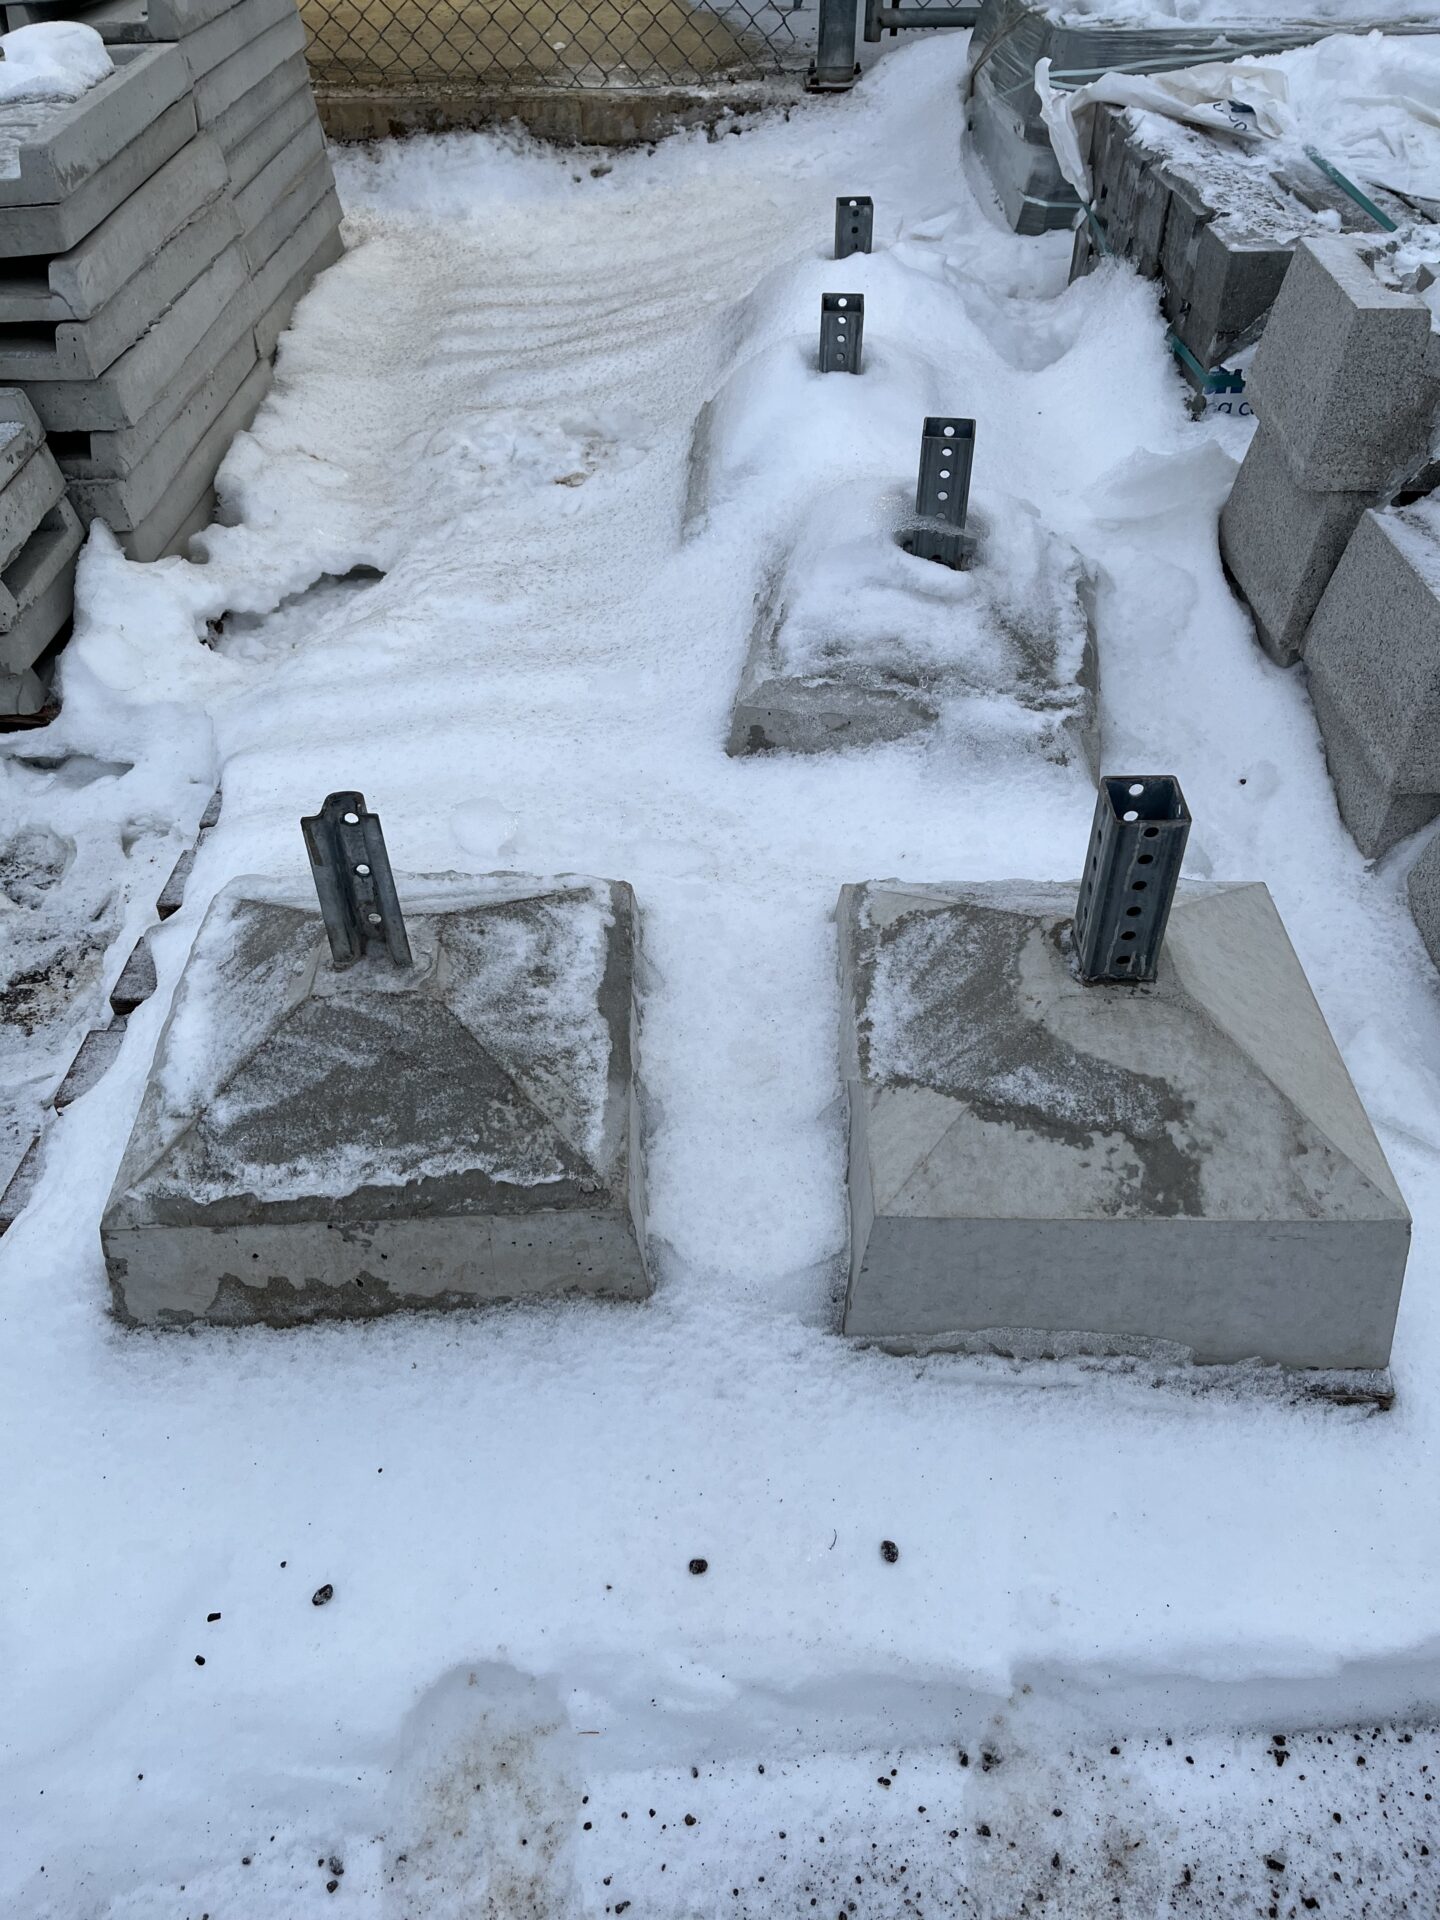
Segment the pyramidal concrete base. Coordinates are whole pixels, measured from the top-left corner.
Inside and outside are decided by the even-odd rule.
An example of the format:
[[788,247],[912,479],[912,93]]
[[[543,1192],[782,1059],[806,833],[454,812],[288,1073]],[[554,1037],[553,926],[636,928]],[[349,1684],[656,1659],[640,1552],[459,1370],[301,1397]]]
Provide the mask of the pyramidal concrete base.
[[839,902],[843,1077],[848,1097],[851,1260],[843,1328],[848,1335],[900,1351],[987,1350],[1025,1354],[1130,1353],[1210,1363],[1262,1362],[1295,1369],[1372,1370],[1387,1366],[1409,1243],[1409,1214],[1265,886],[1181,887],[1154,984],[1084,986],[1072,969],[1068,940],[1077,889],[1053,884],[908,886],[891,882],[845,887]]
[[242,879],[215,898],[181,980],[101,1228],[117,1317],[132,1325],[292,1323],[565,1294],[638,1299],[648,1294],[635,1066],[635,901],[624,883],[504,876],[416,881],[402,888],[415,967],[398,970],[381,951],[336,971],[316,907]]

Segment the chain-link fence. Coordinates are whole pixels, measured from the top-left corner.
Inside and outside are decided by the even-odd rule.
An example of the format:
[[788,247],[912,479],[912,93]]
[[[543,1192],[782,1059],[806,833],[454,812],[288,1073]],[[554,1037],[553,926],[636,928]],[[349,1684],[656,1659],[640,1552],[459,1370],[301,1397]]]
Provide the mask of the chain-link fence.
[[324,89],[375,89],[399,86],[588,89],[615,88],[651,89],[766,80],[803,70],[813,57],[819,0],[772,4],[697,0],[302,0],[313,78]]

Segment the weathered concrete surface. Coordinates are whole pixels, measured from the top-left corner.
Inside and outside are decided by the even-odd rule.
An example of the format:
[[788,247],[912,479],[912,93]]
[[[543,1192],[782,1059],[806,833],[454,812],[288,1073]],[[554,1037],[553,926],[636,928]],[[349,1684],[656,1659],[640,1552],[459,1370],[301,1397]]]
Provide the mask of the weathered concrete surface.
[[280,335],[288,328],[294,309],[320,272],[343,257],[344,246],[338,230],[339,202],[332,190],[310,213],[291,237],[254,277],[253,291],[261,307],[254,329],[257,350],[263,359],[273,357]]
[[305,30],[297,14],[283,19],[200,77],[194,84],[194,102],[199,125],[207,129],[283,62],[306,50]]
[[39,446],[0,491],[0,572],[10,568],[32,535],[65,494],[64,478],[46,446]]
[[0,223],[0,258],[38,257],[68,252],[112,214],[167,161],[195,137],[197,123],[195,101],[187,94],[162,111],[137,137],[62,199],[36,204],[19,204],[7,207]]
[[891,528],[872,524],[863,503],[823,501],[759,606],[731,717],[728,750],[732,755],[769,751],[814,752],[899,738],[933,726],[942,718],[978,754],[1018,748],[1064,763],[1079,756],[1095,774],[1098,764],[1098,673],[1091,583],[1077,555],[1018,502],[1004,502],[971,523],[980,540],[971,568],[958,573],[902,551]]
[[30,402],[19,388],[0,389],[0,488],[7,487],[19,473],[43,441],[44,432]]
[[417,968],[403,973],[381,959],[334,971],[317,912],[288,900],[251,898],[239,882],[212,904],[183,977],[101,1228],[118,1316],[135,1325],[280,1323],[551,1295],[646,1296],[643,1189],[634,1072],[636,915],[632,893],[622,883],[499,877],[401,883]]
[[71,502],[61,498],[45,516],[0,580],[0,667],[12,672],[27,668],[38,658],[69,616],[75,566],[84,533]]
[[298,130],[245,186],[234,189],[235,207],[247,231],[253,231],[319,161],[324,161],[329,185],[328,161],[325,157],[325,139],[318,120],[312,110],[303,120]]
[[1423,459],[1440,386],[1440,361],[1432,338],[1430,310],[1420,298],[1388,289],[1364,262],[1354,238],[1325,234],[1299,243],[1253,362],[1246,389],[1258,418],[1284,446],[1294,478],[1310,490],[1342,492],[1387,488],[1399,483]]
[[1282,443],[1263,424],[1253,437],[1219,518],[1219,542],[1224,564],[1250,608],[1262,647],[1278,665],[1289,666],[1301,657],[1312,616],[1360,518],[1376,497],[1370,492],[1310,491],[1292,475]]
[[1411,1230],[1405,1205],[1265,887],[1251,884],[1181,888],[1154,985],[1083,987],[1071,970],[1066,942],[1076,888],[1017,882],[944,887],[875,883],[843,889],[839,906],[843,1079],[848,1097],[851,1267],[843,1328],[851,1336],[902,1350],[967,1347],[1038,1353],[1070,1350],[1180,1352],[1202,1362],[1261,1361],[1308,1369],[1377,1369],[1387,1365]]
[[247,225],[244,240],[246,256],[255,272],[261,270],[296,232],[313,209],[335,193],[329,160],[322,152],[307,165],[298,177],[254,223]]
[[737,116],[789,105],[794,97],[793,82],[761,82],[743,87],[639,90],[615,87],[579,89],[550,86],[490,86],[477,81],[442,79],[416,84],[402,78],[372,86],[349,86],[334,68],[316,89],[316,108],[329,139],[350,142],[519,122],[536,137],[561,145],[631,146],[655,141],[680,128],[711,126]]
[[[270,79],[278,84],[273,101],[261,111],[258,121],[243,131],[227,148],[229,178],[232,192],[238,195],[281,153],[288,143],[307,126],[319,126],[313,99],[307,84],[303,60],[296,60],[279,69]],[[218,140],[224,136],[219,122],[211,129]],[[288,93],[278,90],[287,82],[291,83]],[[251,93],[263,93],[263,86]]]
[[1411,867],[1407,880],[1407,892],[1412,915],[1433,963],[1440,969],[1440,837],[1434,837]]
[[0,207],[40,207],[67,199],[143,135],[162,113],[185,95],[189,82],[184,63],[176,49],[166,46],[115,50],[115,71],[73,102],[59,103],[30,134],[27,130],[36,117],[33,103],[7,103],[0,107],[0,144],[15,146],[13,169],[0,173]]

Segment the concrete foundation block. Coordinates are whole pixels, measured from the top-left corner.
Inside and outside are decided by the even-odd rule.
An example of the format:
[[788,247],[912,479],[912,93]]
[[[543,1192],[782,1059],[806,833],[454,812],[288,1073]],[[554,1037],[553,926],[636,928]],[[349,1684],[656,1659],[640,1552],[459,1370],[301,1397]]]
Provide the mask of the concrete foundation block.
[[1220,550],[1231,576],[1251,610],[1262,646],[1279,665],[1291,665],[1300,657],[1311,618],[1361,516],[1375,502],[1373,493],[1310,492],[1293,477],[1280,442],[1262,425],[1253,438],[1219,519]]
[[203,136],[191,140],[73,250],[51,258],[38,274],[36,261],[0,263],[0,323],[33,325],[88,319],[98,314],[137,274],[137,262],[145,263],[225,190],[228,178],[225,160],[216,142]]
[[195,81],[193,95],[199,126],[207,128],[276,68],[296,55],[303,55],[306,42],[304,28],[297,13],[290,14]]
[[196,107],[187,93],[165,109],[127,146],[88,176],[63,198],[49,203],[8,205],[0,222],[0,259],[31,258],[67,253],[105,220],[196,135]]
[[78,517],[69,500],[61,497],[56,502],[0,576],[0,658],[11,670],[30,665],[53,634],[33,650],[28,658],[7,657],[6,641],[32,606],[48,592],[55,579],[64,573],[73,578],[74,564],[84,537]]
[[241,234],[240,220],[228,195],[214,200],[144,261],[137,273],[93,316],[44,328],[0,324],[0,379],[27,383],[92,380],[112,366]]
[[1187,886],[1177,896],[1156,982],[1145,986],[1084,986],[1071,970],[1067,946],[1076,887],[1021,882],[947,887],[876,883],[843,889],[839,903],[843,1076],[848,1100],[851,1262],[843,1328],[849,1336],[904,1352],[964,1348],[1024,1353],[1137,1352],[1215,1363],[1263,1362],[1301,1369],[1375,1370],[1387,1366],[1409,1243],[1409,1213],[1264,886]]
[[308,214],[329,195],[334,193],[333,179],[328,158],[322,151],[256,222],[246,228],[245,250],[252,269],[258,273],[300,227]]
[[401,883],[416,966],[403,972],[374,957],[336,972],[316,911],[295,898],[256,897],[257,882],[228,887],[211,906],[187,964],[101,1228],[117,1316],[130,1325],[276,1324],[559,1295],[638,1299],[648,1294],[639,1118],[635,1082],[636,905],[623,883],[495,878]]
[[1428,501],[1409,508],[1364,513],[1320,602],[1306,639],[1305,658],[1313,696],[1329,710],[1340,709],[1368,752],[1384,769],[1386,785],[1398,791],[1440,794],[1440,506]]
[[1340,492],[1393,487],[1420,463],[1427,448],[1430,422],[1440,393],[1440,363],[1431,342],[1431,314],[1422,300],[1387,288],[1364,262],[1356,239],[1338,235],[1307,239],[1299,243],[1254,360],[1246,388],[1258,417],[1285,448],[1293,475],[1311,490]]
[[1408,897],[1412,915],[1432,962],[1440,969],[1440,837],[1432,838],[1410,870],[1407,882]]
[[258,169],[258,164],[245,173],[242,152],[253,136],[299,92],[308,94],[314,111],[307,63],[303,52],[284,59],[209,123],[209,132],[232,162],[232,176],[242,186]]
[[271,373],[270,364],[252,358],[250,367],[233,393],[188,449],[184,444],[185,435],[173,432],[162,437],[132,474],[122,479],[70,482],[71,498],[87,524],[96,517],[105,521],[117,535],[133,534],[141,542],[151,526],[170,525],[177,501],[187,512],[212,483],[236,433],[248,427],[268,390]]
[[[339,205],[332,192],[312,211],[290,242],[285,244],[255,279],[256,298],[268,300],[254,326],[257,351],[263,359],[272,359],[280,337],[290,323],[294,310],[321,272],[342,258],[345,249],[338,230]],[[290,274],[272,300],[267,293],[293,259],[304,253],[299,269]]]
[[32,535],[65,494],[64,478],[51,455],[43,445],[33,453],[0,493],[0,574],[11,567]]
[[240,245],[232,244],[195,280],[138,342],[97,378],[84,381],[51,381],[37,383],[28,390],[47,432],[108,432],[135,425],[170,389],[176,371],[230,304],[241,298],[249,276]]
[[43,206],[68,199],[137,140],[167,108],[183,99],[190,81],[180,54],[169,46],[115,50],[115,71],[75,101],[50,103],[55,110],[38,112],[34,103],[0,105],[0,143],[13,146],[13,159],[0,177],[0,207]]

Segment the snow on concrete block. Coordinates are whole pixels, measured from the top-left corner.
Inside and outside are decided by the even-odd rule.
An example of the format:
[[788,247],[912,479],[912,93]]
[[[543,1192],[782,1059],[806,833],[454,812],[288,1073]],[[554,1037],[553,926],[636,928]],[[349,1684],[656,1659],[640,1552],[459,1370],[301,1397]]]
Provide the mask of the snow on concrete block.
[[189,88],[189,77],[179,52],[170,46],[115,50],[114,71],[74,100],[0,103],[0,150],[6,161],[0,168],[0,207],[47,206],[67,199],[141,136],[165,110],[181,100]]
[[1266,889],[1260,884],[1181,887],[1153,985],[1082,985],[1067,946],[1077,890],[1057,884],[909,886],[896,882],[845,887],[839,901],[843,1079],[848,1093],[851,1260],[843,1329],[851,1336],[905,1352],[946,1348],[1171,1353],[1210,1364],[1258,1360],[1303,1369],[1378,1369],[1387,1366],[1409,1242],[1408,1211]]
[[1373,492],[1312,491],[1293,477],[1282,446],[1267,424],[1255,432],[1220,516],[1219,539],[1224,563],[1251,610],[1262,646],[1279,665],[1291,665],[1301,656],[1309,624],[1328,582],[1365,510],[1375,502]]
[[1338,235],[1306,238],[1297,247],[1253,364],[1247,388],[1257,415],[1286,450],[1292,473],[1307,488],[1328,493],[1386,488],[1398,482],[1423,460],[1440,386],[1440,366],[1431,343],[1431,314],[1424,301],[1386,286],[1366,263],[1355,239]]
[[371,1316],[394,1310],[575,1294],[638,1300],[648,1294],[635,1066],[637,910],[628,886],[599,880],[448,877],[404,888],[415,968],[398,970],[382,955],[337,971],[314,903],[235,882],[210,906],[178,991],[101,1228],[118,1317],[134,1325],[288,1323]]
[[1098,761],[1097,674],[1089,580],[1078,555],[1022,502],[991,496],[969,520],[981,538],[972,567],[957,572],[905,552],[864,502],[830,496],[811,513],[784,570],[759,609],[732,714],[728,748],[731,755],[770,751],[811,752],[896,739],[945,721],[977,756],[1026,751],[1063,763],[1079,757],[1095,772]]

